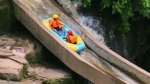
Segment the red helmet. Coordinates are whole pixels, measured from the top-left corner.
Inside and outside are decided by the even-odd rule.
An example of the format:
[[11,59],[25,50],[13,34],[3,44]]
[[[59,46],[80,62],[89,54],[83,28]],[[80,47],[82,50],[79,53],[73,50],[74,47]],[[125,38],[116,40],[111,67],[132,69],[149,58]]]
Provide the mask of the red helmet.
[[68,32],[68,35],[73,35],[72,31],[70,29]]

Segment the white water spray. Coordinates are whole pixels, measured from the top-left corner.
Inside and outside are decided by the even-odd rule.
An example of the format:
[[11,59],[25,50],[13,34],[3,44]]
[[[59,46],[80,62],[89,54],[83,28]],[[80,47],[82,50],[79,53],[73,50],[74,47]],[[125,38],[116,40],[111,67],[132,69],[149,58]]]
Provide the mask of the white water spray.
[[[85,28],[94,38],[100,42],[105,45],[105,41],[104,41],[104,32],[102,27],[100,23],[100,21],[97,20],[92,17],[92,16],[85,16],[81,15],[79,20],[80,20],[80,24],[82,27]],[[97,31],[100,31],[100,34],[97,33]],[[96,30],[98,30],[96,31]],[[97,29],[98,28],[98,29]]]

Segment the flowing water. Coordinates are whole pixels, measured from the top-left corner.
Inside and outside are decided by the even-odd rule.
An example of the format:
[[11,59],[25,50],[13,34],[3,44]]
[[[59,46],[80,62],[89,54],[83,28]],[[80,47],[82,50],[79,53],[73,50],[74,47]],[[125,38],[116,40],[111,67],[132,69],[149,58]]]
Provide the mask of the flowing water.
[[[125,74],[108,63],[95,54],[93,51],[87,48],[83,51],[82,51],[79,53],[81,57],[85,58],[88,61],[95,66],[104,70],[107,72],[108,72],[120,79],[124,81],[128,84],[140,84],[137,82],[136,81]],[[29,9],[41,22],[47,18],[51,17],[52,13],[50,9],[51,8],[50,3],[50,1],[48,0],[17,0],[19,1]],[[105,42],[103,36],[104,35],[103,30],[104,29],[101,25],[99,21],[95,19],[90,16],[86,17],[82,15],[83,16],[79,15],[80,19],[76,20],[85,28],[90,32],[90,34],[98,40],[105,45]],[[99,27],[99,31],[95,31],[94,27],[95,28],[98,27]],[[100,34],[96,33],[98,32],[102,33]],[[87,84],[91,84],[90,82]],[[93,25],[95,26],[92,26]]]
[[86,16],[80,13],[80,14],[78,13],[76,9],[78,6],[79,5],[83,4],[82,3],[74,1],[74,0],[71,2],[71,0],[57,0],[58,3],[63,7],[65,11],[69,13],[76,21],[80,23],[80,25],[84,28],[92,35],[93,35],[93,37],[103,44],[105,45],[104,38],[105,33],[104,35],[104,29],[99,21],[99,19],[93,16]]

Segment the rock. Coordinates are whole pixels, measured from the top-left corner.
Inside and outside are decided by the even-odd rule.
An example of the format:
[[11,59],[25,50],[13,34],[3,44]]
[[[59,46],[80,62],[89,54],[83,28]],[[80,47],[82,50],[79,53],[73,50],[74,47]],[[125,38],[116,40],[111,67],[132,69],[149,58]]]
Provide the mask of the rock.
[[[48,80],[43,82],[43,84],[75,84],[71,78],[61,78],[59,79],[54,79]],[[82,84],[84,83],[79,83]],[[78,83],[77,82],[77,84],[78,84]]]
[[14,55],[13,53],[1,52],[0,50],[0,58],[7,58],[11,56],[15,56]]
[[27,54],[25,58],[27,59],[29,63],[39,63],[40,62],[42,57],[41,52],[42,50],[42,46],[36,43],[34,44],[29,44],[28,51],[30,53]]
[[11,51],[14,55],[24,57],[28,54],[29,54],[30,51],[27,51],[29,50],[22,47],[9,46],[6,47],[6,48]]
[[19,80],[21,77],[23,69],[23,65],[9,59],[4,59],[0,58],[0,77],[4,79],[11,80]]
[[6,44],[8,42],[6,41],[1,41],[0,44],[0,46],[2,46]]
[[28,84],[42,84],[42,81],[38,80],[35,80],[35,81],[32,79],[22,79],[21,82]]
[[[35,47],[35,45],[28,40],[25,40],[21,38],[17,37],[12,37],[11,35],[11,37],[8,35],[2,35],[4,36],[0,36],[0,57],[2,58],[6,58],[10,56],[18,56],[26,58],[24,57],[28,55],[29,56],[31,56],[28,58],[33,58],[32,60],[36,60],[38,59],[34,59],[36,58],[37,54],[39,55],[39,53],[41,50],[41,47],[40,50],[39,52],[36,52],[38,51],[34,51],[40,48],[37,47],[36,49],[34,49]],[[36,46],[38,46],[37,44],[37,42],[33,42],[37,45]]]
[[28,62],[25,58],[18,56],[12,56],[8,58],[11,59],[20,63],[24,64],[28,64]]
[[12,46],[16,44],[16,41],[12,40],[14,39],[9,39],[5,45],[8,46]]
[[30,67],[28,69],[29,75],[33,76],[37,75],[38,79],[45,81],[48,80],[55,79],[64,78],[71,77],[70,74],[62,70],[58,69],[47,69],[42,67],[38,67],[34,68]]
[[34,52],[34,50],[35,44],[37,47],[37,48],[41,50],[41,46],[39,44],[35,43],[36,44],[30,43],[28,44],[28,48],[27,48],[29,52]]
[[11,38],[6,37],[4,36],[5,37],[1,36],[0,45],[1,46],[5,45],[6,46],[12,46],[16,44],[16,41]]
[[72,3],[76,9],[77,10],[79,10],[82,6],[82,2],[74,0],[73,2],[72,0]]
[[57,3],[58,1],[61,6],[62,4],[62,6],[66,12],[70,14],[75,20],[79,21],[80,19],[78,18],[80,18],[79,14],[76,9],[73,5],[71,1],[72,0],[57,0]]
[[40,82],[35,82],[37,81],[33,82],[32,81],[30,82],[16,82],[12,81],[0,80],[0,84],[43,84]]
[[24,58],[27,54],[22,52],[18,52],[17,50],[13,49],[12,52],[14,55],[19,56]]
[[6,48],[0,48],[1,53],[2,52],[6,52],[11,53],[12,51]]

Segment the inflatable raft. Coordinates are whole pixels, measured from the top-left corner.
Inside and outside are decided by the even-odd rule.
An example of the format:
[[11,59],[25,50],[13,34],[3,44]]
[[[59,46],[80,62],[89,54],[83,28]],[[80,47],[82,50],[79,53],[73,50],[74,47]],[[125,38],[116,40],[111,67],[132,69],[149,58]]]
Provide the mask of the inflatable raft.
[[[69,47],[76,52],[78,52],[84,49],[85,47],[86,49],[86,47],[81,37],[75,32],[65,24],[63,23],[65,30],[64,28],[65,32],[64,36],[62,36],[62,30],[59,30],[58,33],[60,34],[58,34],[50,28],[49,24],[49,20],[50,22],[51,18],[49,18],[45,20],[44,19],[43,23],[50,31],[51,32],[55,35],[63,42]],[[67,37],[68,33],[66,33],[70,30],[72,30],[73,34],[75,34],[77,37],[77,44],[73,44],[66,41],[66,39],[63,39]]]

